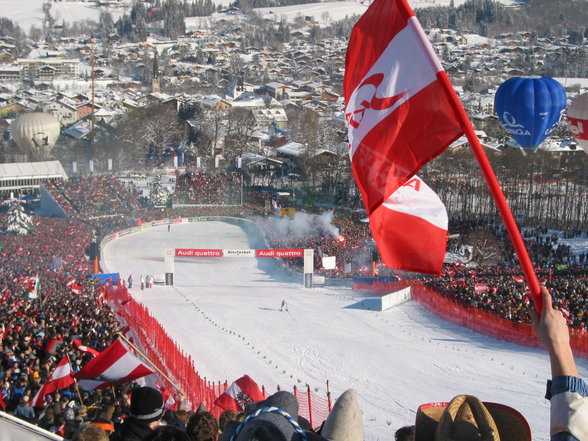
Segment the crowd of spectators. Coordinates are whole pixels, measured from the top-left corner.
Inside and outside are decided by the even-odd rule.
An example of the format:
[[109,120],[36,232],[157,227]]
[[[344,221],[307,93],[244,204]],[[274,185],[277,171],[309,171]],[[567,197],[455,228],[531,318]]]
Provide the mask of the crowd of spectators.
[[[0,335],[0,408],[19,417],[61,435],[69,434],[80,424],[90,418],[105,418],[106,404],[116,407],[117,397],[111,391],[80,394],[74,386],[47,396],[45,407],[31,407],[30,402],[64,356],[68,356],[73,370],[77,371],[88,359],[89,355],[76,349],[74,340],[100,351],[109,345],[120,326],[111,310],[103,302],[103,288],[96,279],[90,278],[86,249],[92,238],[92,227],[81,221],[69,218],[41,218],[35,216],[33,230],[27,236],[15,236],[7,234],[0,236],[3,246],[0,252]],[[39,278],[39,287],[34,296],[30,294],[31,278]],[[67,285],[73,278],[82,288],[76,295]],[[7,222],[4,216],[0,224]]]
[[54,198],[69,215],[78,217],[91,218],[98,216],[117,214],[129,214],[141,208],[138,201],[136,192],[124,186],[119,179],[110,175],[101,175],[86,177],[74,177],[66,180],[62,179],[52,179],[45,186]]
[[[368,275],[373,249],[373,243],[368,223],[362,221],[364,214],[347,210],[334,210],[321,213],[295,214],[294,219],[273,217],[272,216],[260,218],[260,225],[265,234],[270,246],[277,249],[289,248],[300,249],[309,248],[314,249],[316,271],[329,277],[349,277],[355,275]],[[336,269],[324,269],[322,259],[333,255],[336,259]],[[284,259],[284,263],[293,269],[301,269],[303,262],[299,259]]]
[[241,204],[242,199],[242,174],[233,172],[215,174],[197,171],[193,171],[177,176],[173,202],[182,204],[233,205]]

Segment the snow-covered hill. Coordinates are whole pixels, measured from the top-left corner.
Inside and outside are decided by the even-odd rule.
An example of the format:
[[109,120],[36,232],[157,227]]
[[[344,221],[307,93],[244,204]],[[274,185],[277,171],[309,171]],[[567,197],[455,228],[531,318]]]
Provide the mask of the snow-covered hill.
[[[321,2],[271,8],[259,8],[259,12],[265,16],[269,15],[282,16],[288,20],[293,20],[298,16],[312,16],[319,24],[326,18],[325,13],[329,14],[331,20],[337,20],[347,15],[362,14],[371,2],[367,1],[344,1],[340,2]],[[110,11],[115,21],[125,13],[129,13],[134,0],[120,0],[116,6],[98,6],[93,2],[86,1],[70,2],[52,2],[51,12],[57,24],[86,20],[98,22],[101,11]],[[14,21],[27,33],[33,24],[41,29],[44,16],[42,6],[47,0],[2,0],[0,4],[2,8],[1,16],[6,17]],[[440,6],[449,5],[452,0],[408,0],[413,9],[432,6]],[[217,5],[228,6],[234,0],[212,0]],[[516,0],[499,0],[499,2],[508,5],[516,5],[523,2]],[[455,6],[463,4],[467,0],[453,0]]]

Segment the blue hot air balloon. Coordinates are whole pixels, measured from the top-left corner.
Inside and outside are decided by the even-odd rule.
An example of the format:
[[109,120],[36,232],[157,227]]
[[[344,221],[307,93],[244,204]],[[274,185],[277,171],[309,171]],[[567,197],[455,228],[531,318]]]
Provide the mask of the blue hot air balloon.
[[564,87],[554,79],[547,77],[514,77],[501,84],[495,95],[495,109],[500,120],[511,136],[524,148],[537,148],[542,142],[557,126],[566,107],[566,95]]

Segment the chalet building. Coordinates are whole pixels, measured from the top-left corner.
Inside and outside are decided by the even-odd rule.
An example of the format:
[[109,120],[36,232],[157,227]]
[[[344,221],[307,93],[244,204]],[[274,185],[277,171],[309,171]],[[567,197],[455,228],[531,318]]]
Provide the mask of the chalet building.
[[76,115],[77,115],[76,107],[74,105],[67,103],[63,101],[58,100],[48,104],[42,108],[44,112],[49,113],[55,116],[60,123],[62,127],[67,126],[73,123],[78,119]]
[[0,63],[12,63],[14,60],[14,58],[11,52],[3,49],[0,49]]
[[[23,69],[21,66],[7,65],[0,65],[0,81],[22,81],[23,77]],[[1,57],[0,61],[2,61]]]
[[1,107],[0,108],[0,117],[4,117],[13,115],[15,116],[24,112],[32,110],[31,108],[22,104],[17,102],[14,102]]
[[255,109],[251,109],[257,126],[266,126],[274,122],[279,128],[283,129],[287,127],[288,118],[284,109],[282,108],[259,108]]
[[86,102],[80,104],[76,106],[76,116],[77,120],[83,119],[91,115],[98,107],[99,106],[94,105],[93,106],[91,102]]
[[231,103],[217,96],[209,96],[202,99],[200,103],[204,108],[212,110],[227,110],[232,107]]
[[79,77],[79,60],[67,59],[37,58],[35,59],[17,59],[17,65],[21,66],[23,70],[23,77],[26,78],[48,80],[56,78],[75,78]]
[[277,82],[270,82],[265,85],[265,89],[269,95],[278,100],[281,100],[287,98],[289,94],[293,89],[293,87]]

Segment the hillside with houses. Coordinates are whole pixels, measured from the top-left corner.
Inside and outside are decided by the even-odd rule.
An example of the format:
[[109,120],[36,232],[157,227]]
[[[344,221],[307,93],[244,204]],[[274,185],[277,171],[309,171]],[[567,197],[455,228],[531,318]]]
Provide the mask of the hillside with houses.
[[[349,30],[359,15],[333,20],[338,14],[305,15],[303,4],[294,20],[286,21],[279,7],[248,14],[236,7],[221,9],[210,16],[184,18],[184,31],[174,39],[164,36],[169,21],[148,19],[145,40],[135,41],[117,31],[122,22],[133,19],[124,15],[116,22],[107,9],[103,10],[95,33],[72,35],[73,26],[67,26],[69,35],[55,22],[34,40],[24,35],[27,45],[5,32],[0,41],[0,121],[4,134],[0,148],[1,162],[59,159],[67,171],[81,173],[92,171],[116,171],[173,164],[177,159],[190,168],[242,170],[250,185],[296,184],[352,187],[353,180],[349,171],[342,87]],[[492,38],[451,29],[431,28],[425,29],[485,145],[497,152],[514,144],[497,120],[494,110],[494,92],[503,81],[513,76],[561,74],[574,67],[573,77],[558,76],[571,99],[588,89],[586,69],[574,61],[587,50],[584,40],[571,31],[544,36],[525,30],[501,34]],[[61,135],[49,157],[29,157],[10,138],[10,124],[19,114],[34,111],[50,112],[60,123]],[[542,148],[547,150],[579,154],[564,125]],[[136,15],[148,17],[148,7],[135,3]],[[47,3],[46,18],[51,16],[51,3]],[[356,3],[360,14],[367,6]]]

